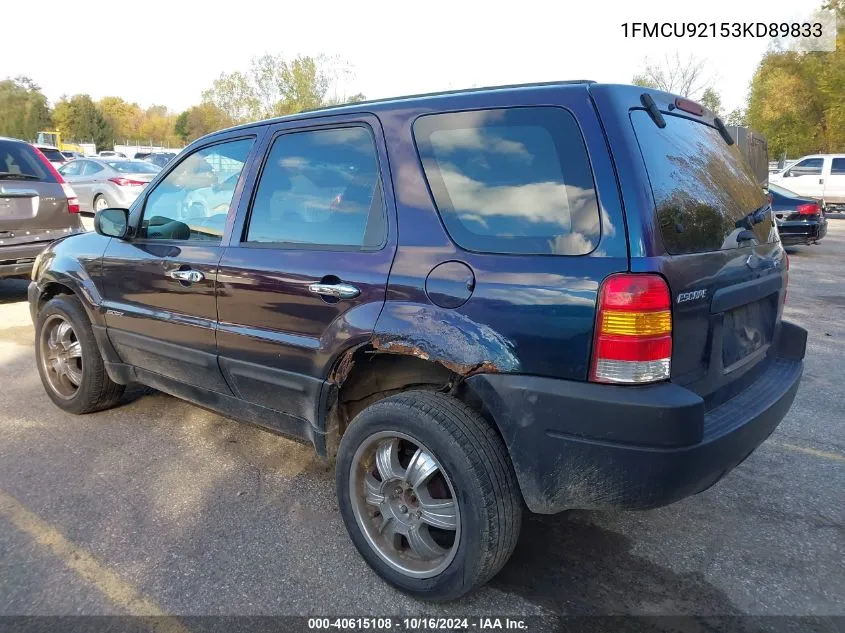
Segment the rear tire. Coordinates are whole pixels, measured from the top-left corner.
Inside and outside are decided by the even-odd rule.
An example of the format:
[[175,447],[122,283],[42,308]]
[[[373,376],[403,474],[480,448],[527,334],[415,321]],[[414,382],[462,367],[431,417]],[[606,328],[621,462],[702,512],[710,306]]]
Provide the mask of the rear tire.
[[102,194],[98,194],[93,201],[93,208],[95,213],[102,210],[110,207],[110,204],[106,197]]
[[119,401],[125,387],[112,381],[107,373],[87,315],[80,301],[76,296],[63,294],[55,297],[46,303],[39,312],[36,321],[36,362],[41,379],[48,396],[60,408],[73,414],[82,414],[111,408]]
[[440,392],[410,391],[381,400],[363,410],[344,433],[339,446],[335,477],[340,510],[353,543],[365,560],[385,581],[410,594],[430,600],[452,600],[487,582],[504,566],[516,546],[521,525],[522,499],[505,444],[492,426],[464,403]]

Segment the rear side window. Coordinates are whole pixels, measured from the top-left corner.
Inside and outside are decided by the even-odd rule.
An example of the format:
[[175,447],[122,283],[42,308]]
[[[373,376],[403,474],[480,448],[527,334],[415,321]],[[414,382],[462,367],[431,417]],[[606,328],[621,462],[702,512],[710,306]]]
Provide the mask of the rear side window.
[[832,160],[831,175],[845,175],[845,158],[833,158]]
[[472,251],[513,254],[582,255],[591,252],[599,242],[601,225],[595,187],[582,135],[573,114],[556,106],[486,110],[429,115],[419,118],[414,125],[414,135],[428,183],[445,226],[451,237],[459,246]]
[[53,182],[54,178],[49,173],[43,162],[32,147],[27,144],[0,140],[0,180],[13,180],[17,179],[28,180],[39,180]]
[[283,134],[274,141],[258,183],[245,242],[337,249],[377,249],[383,244],[386,236],[385,214],[378,162],[373,138],[368,128],[355,126],[341,128],[298,132]]
[[712,251],[753,245],[755,240],[737,240],[743,231],[751,230],[757,243],[777,241],[777,234],[770,214],[765,208],[767,199],[751,168],[742,156],[737,145],[728,145],[715,129],[705,124],[681,117],[665,114],[666,128],[659,128],[644,110],[633,110],[631,118],[649,177],[664,246],[670,254],[679,254]]

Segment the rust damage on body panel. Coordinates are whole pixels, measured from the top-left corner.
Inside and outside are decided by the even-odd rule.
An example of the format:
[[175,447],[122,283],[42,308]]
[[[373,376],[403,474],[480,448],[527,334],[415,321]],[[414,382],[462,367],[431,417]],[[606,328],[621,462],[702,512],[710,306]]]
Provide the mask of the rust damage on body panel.
[[502,370],[490,361],[471,364],[457,362],[441,358],[432,358],[429,353],[420,348],[399,340],[383,340],[378,337],[373,337],[372,344],[374,349],[382,352],[414,356],[424,360],[438,363],[456,374],[467,377],[477,373],[500,373]]
[[377,352],[408,355],[439,364],[464,378],[478,373],[505,373],[518,371],[520,366],[511,342],[486,325],[475,321],[461,313],[432,306],[415,304],[397,304],[386,309],[378,321],[371,345]]

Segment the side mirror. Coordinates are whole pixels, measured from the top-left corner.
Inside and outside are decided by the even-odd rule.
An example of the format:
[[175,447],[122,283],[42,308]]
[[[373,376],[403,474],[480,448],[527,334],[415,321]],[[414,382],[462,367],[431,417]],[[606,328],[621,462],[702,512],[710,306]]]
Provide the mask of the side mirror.
[[96,213],[94,220],[95,231],[100,234],[109,237],[123,239],[127,236],[128,230],[128,210],[121,208],[107,208]]
[[791,177],[794,175],[792,171],[788,170],[789,171],[784,172],[784,177]]

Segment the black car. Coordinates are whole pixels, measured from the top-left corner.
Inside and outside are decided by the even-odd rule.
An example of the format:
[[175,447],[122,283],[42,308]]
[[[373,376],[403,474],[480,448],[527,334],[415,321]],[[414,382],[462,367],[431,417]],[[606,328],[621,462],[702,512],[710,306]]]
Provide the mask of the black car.
[[824,211],[817,201],[808,198],[804,198],[787,189],[775,184],[769,184],[768,189],[770,202],[774,213],[781,241],[784,245],[800,245],[817,244],[827,234],[827,221]]
[[407,592],[427,598],[452,599],[494,577],[517,544],[523,510],[551,515],[568,509],[654,508],[710,488],[760,445],[787,414],[801,379],[807,332],[782,319],[787,280],[786,258],[764,192],[720,119],[690,100],[646,88],[579,81],[457,91],[335,107],[244,125],[199,138],[159,172],[128,210],[111,208],[96,213],[96,232],[63,240],[41,255],[29,289],[38,367],[47,394],[63,411],[85,413],[113,407],[127,383],[138,382],[309,444],[336,469],[337,503],[353,543],[380,576]]

